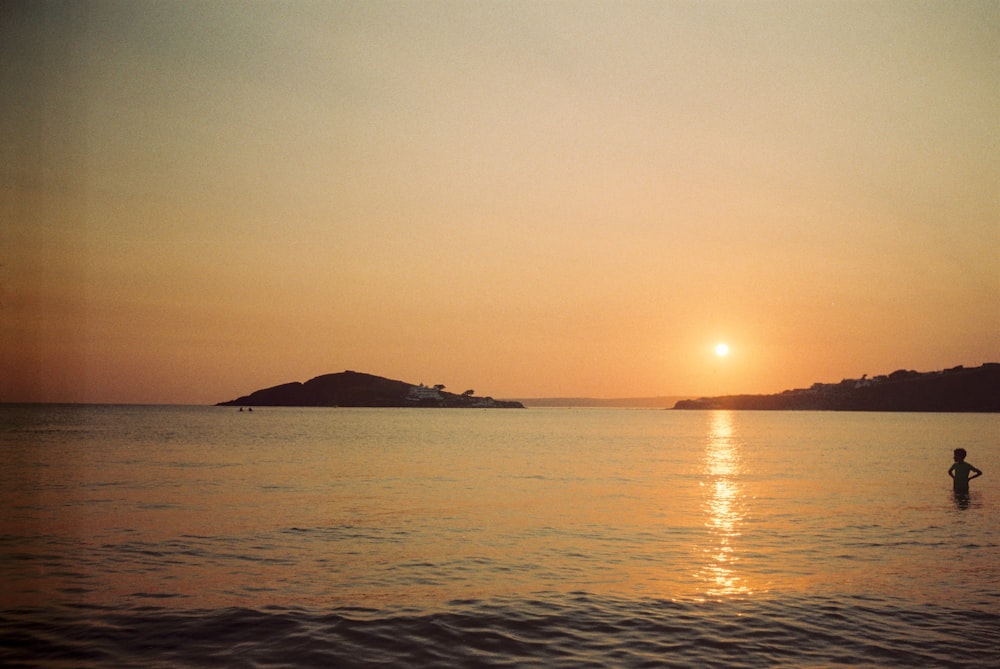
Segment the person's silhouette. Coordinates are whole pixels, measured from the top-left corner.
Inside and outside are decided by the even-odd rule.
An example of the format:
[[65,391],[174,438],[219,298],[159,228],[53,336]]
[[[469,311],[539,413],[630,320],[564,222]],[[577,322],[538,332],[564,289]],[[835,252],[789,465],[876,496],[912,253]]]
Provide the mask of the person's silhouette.
[[954,464],[949,468],[948,473],[953,479],[953,489],[956,494],[968,494],[969,490],[969,482],[973,479],[981,476],[983,472],[971,464],[965,461],[967,454],[966,450],[962,448],[958,448],[954,450]]

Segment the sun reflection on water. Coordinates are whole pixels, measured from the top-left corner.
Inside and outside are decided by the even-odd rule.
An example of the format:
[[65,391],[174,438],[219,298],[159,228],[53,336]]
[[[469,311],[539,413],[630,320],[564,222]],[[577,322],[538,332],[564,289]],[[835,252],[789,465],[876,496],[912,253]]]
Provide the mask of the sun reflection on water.
[[744,517],[744,494],[740,479],[742,473],[740,443],[734,432],[732,413],[727,411],[715,411],[712,416],[705,452],[703,470],[705,479],[703,485],[707,493],[703,504],[706,514],[705,524],[709,531],[710,543],[701,548],[702,557],[696,576],[705,582],[708,595],[750,594],[751,590],[738,573],[737,566],[739,559],[735,545],[741,534]]

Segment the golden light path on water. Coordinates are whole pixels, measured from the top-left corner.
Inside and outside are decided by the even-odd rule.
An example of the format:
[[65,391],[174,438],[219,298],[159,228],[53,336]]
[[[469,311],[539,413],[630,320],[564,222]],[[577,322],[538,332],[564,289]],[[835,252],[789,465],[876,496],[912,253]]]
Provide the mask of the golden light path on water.
[[745,516],[744,493],[740,478],[742,472],[741,443],[734,431],[732,412],[717,411],[712,414],[711,423],[707,439],[703,465],[705,498],[702,505],[706,514],[705,524],[713,541],[703,548],[697,577],[705,582],[709,596],[751,594],[751,589],[740,576],[737,567],[739,556],[734,542],[740,537]]

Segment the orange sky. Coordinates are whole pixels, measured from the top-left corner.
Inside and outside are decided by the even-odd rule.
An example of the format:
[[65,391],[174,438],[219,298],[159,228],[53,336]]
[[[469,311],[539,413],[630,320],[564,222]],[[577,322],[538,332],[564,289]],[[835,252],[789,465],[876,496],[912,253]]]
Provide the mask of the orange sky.
[[[690,395],[767,392],[906,368],[924,371],[1000,360],[1000,4],[906,2],[153,2],[3,3],[0,12],[0,401],[215,403],[267,386],[349,369],[501,397]],[[719,359],[713,347],[724,339],[732,353]]]

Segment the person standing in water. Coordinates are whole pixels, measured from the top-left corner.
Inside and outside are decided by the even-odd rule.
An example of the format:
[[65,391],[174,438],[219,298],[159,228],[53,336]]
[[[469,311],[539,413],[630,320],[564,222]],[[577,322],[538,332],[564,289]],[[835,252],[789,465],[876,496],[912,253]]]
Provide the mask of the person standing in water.
[[966,494],[969,492],[969,481],[982,475],[983,472],[971,464],[965,461],[967,454],[966,450],[962,448],[958,448],[954,450],[954,464],[949,468],[948,473],[953,479],[953,489],[955,493]]

